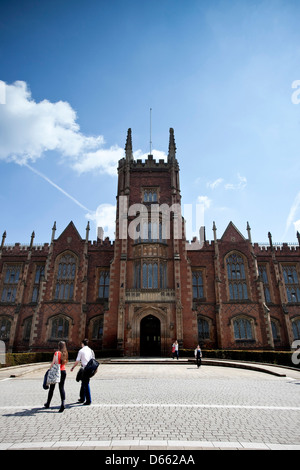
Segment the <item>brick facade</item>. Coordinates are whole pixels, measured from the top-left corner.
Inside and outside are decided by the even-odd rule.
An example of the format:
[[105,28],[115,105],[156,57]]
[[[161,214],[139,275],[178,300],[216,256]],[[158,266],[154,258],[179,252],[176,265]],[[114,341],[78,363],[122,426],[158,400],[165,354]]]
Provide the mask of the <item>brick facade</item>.
[[[93,349],[133,356],[146,355],[169,356],[172,342],[177,339],[182,348],[194,348],[199,341],[203,347],[233,349],[290,349],[293,341],[300,338],[300,237],[298,233],[298,245],[273,245],[270,233],[268,246],[261,246],[251,241],[251,230],[248,224],[246,239],[231,221],[222,236],[218,238],[215,223],[213,227],[214,238],[211,242],[204,239],[202,246],[197,247],[176,234],[184,225],[180,210],[180,194],[179,171],[173,130],[170,129],[168,160],[154,160],[152,154],[144,161],[133,159],[131,132],[129,128],[124,158],[119,161],[116,222],[116,239],[113,243],[108,239],[89,242],[89,223],[83,239],[71,221],[57,239],[55,224],[52,230],[51,242],[42,246],[34,246],[34,233],[29,246],[6,246],[4,232],[0,249],[0,339],[5,341],[7,350],[18,351],[54,350],[59,339],[66,339],[69,350],[78,348],[83,337],[89,337]],[[163,205],[174,210],[168,214],[170,233],[164,233],[164,214],[159,212],[153,224],[149,224],[151,211],[155,206],[161,209]]]

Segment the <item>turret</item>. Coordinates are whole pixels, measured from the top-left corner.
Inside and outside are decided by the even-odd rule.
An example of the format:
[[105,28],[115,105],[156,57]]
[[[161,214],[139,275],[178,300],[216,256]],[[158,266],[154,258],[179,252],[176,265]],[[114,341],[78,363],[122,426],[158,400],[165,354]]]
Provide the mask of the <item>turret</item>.
[[170,128],[169,133],[169,143],[168,158],[168,162],[173,162],[176,158],[176,147],[174,135],[174,129],[172,128]]
[[128,162],[132,160],[133,160],[132,142],[132,138],[131,129],[130,127],[128,130],[126,142],[125,149],[125,153],[126,161]]

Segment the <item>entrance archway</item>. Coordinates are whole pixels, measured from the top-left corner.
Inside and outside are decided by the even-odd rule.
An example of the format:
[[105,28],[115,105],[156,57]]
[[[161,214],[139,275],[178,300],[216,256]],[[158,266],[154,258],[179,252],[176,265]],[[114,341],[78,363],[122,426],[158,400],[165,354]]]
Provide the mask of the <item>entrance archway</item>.
[[140,356],[161,356],[161,325],[160,320],[156,317],[152,315],[148,315],[141,320],[140,325]]

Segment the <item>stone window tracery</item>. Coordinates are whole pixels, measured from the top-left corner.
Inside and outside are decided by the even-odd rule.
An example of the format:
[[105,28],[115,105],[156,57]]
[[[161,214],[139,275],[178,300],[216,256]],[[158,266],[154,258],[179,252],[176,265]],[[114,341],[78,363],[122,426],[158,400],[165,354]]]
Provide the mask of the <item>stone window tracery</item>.
[[17,289],[20,278],[21,272],[21,266],[13,264],[11,265],[6,265],[6,267],[4,275],[4,279],[1,297],[1,302],[13,303],[16,301]]
[[234,336],[236,340],[252,340],[253,338],[253,331],[252,322],[250,319],[243,317],[239,317],[235,319],[234,318],[233,324],[234,332]]
[[260,278],[261,278],[263,285],[264,292],[265,298],[266,303],[270,303],[271,301],[270,288],[269,279],[267,271],[267,267],[264,265],[260,265],[258,269],[259,269]]
[[4,340],[4,341],[9,339],[12,322],[12,321],[9,317],[5,316],[1,316],[0,319],[0,340]]
[[287,298],[289,303],[300,302],[300,287],[299,283],[297,270],[295,265],[285,265],[287,266],[282,266],[284,281],[286,290]]
[[35,275],[33,289],[32,293],[31,302],[37,302],[39,297],[40,285],[41,279],[44,275],[44,269],[45,269],[44,265],[37,265]]
[[74,292],[74,287],[76,272],[76,260],[74,256],[70,253],[66,253],[59,258],[59,262],[57,271],[55,289],[54,300],[73,300]]
[[296,318],[292,320],[292,328],[294,336],[294,340],[300,340],[300,318]]
[[210,337],[210,333],[209,322],[204,318],[200,316],[198,316],[198,338],[199,342],[202,340],[209,339]]
[[98,288],[98,298],[101,299],[107,299],[109,296],[110,273],[108,270],[107,270],[101,270],[100,272]]
[[167,288],[167,267],[166,262],[162,261],[147,261],[143,260],[135,263],[134,268],[134,288],[139,289],[141,288],[146,289],[163,289]]
[[195,270],[197,271],[192,271],[192,278],[193,298],[196,299],[202,299],[204,298],[203,281],[203,275],[202,271]]
[[68,339],[69,331],[69,322],[68,318],[62,315],[58,315],[60,316],[56,316],[51,319],[51,334],[50,339],[53,340],[66,340]]
[[243,257],[238,253],[232,253],[226,258],[227,274],[229,290],[229,300],[248,300],[248,294],[247,281]]

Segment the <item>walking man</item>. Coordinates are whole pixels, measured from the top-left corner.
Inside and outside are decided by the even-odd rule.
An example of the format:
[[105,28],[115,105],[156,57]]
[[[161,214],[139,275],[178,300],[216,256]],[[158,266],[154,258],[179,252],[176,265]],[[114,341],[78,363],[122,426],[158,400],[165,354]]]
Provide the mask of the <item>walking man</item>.
[[201,365],[202,352],[200,346],[201,345],[197,345],[197,347],[194,352],[196,360],[197,366],[198,369]]
[[[76,366],[80,363],[84,370],[89,360],[95,357],[94,353],[92,349],[88,347],[88,339],[84,339],[81,344],[82,348],[79,351],[74,365],[71,369],[72,372]],[[80,392],[80,397],[79,402],[85,405],[91,405],[91,395],[89,381],[90,383],[90,376],[89,378],[83,369],[82,382]]]

